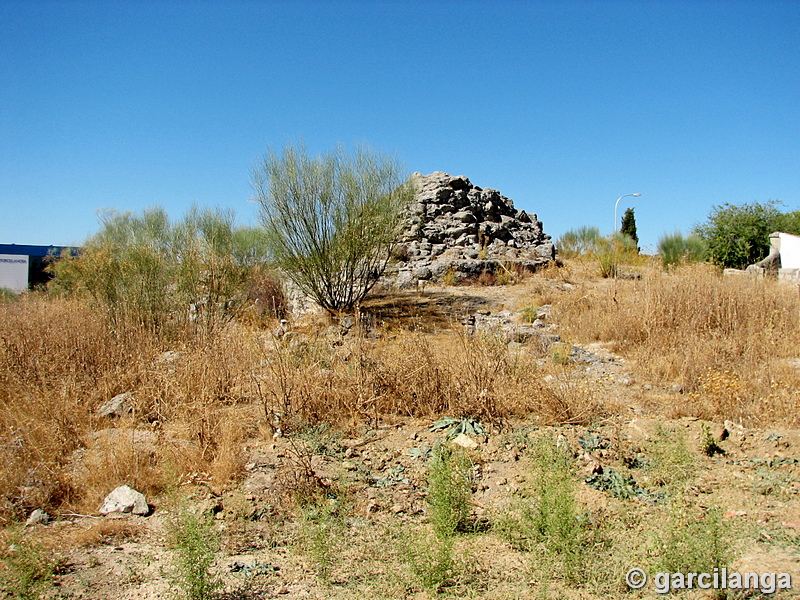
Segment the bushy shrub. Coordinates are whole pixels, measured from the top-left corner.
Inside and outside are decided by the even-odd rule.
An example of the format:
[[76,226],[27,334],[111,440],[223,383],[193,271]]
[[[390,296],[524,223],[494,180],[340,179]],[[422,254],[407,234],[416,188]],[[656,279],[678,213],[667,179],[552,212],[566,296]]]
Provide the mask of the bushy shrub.
[[694,228],[694,232],[707,244],[710,258],[713,263],[725,267],[743,269],[768,255],[770,245],[769,238],[770,233],[780,230],[782,225],[791,225],[795,222],[790,215],[784,215],[778,210],[776,202],[760,203],[756,202],[750,204],[713,206],[709,214],[707,222]]
[[77,256],[65,256],[51,265],[55,277],[50,288],[56,291],[85,296],[105,310],[113,322],[131,321],[150,330],[162,330],[165,325],[183,325],[190,322],[209,331],[222,319],[231,317],[243,299],[247,283],[266,257],[262,236],[258,230],[234,227],[233,212],[193,207],[178,223],[172,223],[162,207],[145,209],[140,215],[110,211],[101,214],[101,231],[88,239]]
[[350,309],[363,299],[382,274],[390,258],[399,225],[399,210],[413,196],[411,181],[403,183],[402,169],[393,158],[361,148],[349,156],[342,147],[319,157],[309,157],[305,148],[288,146],[281,156],[271,150],[253,171],[253,183],[261,209],[261,216],[271,254],[276,263],[296,285],[330,313]]
[[665,234],[659,239],[658,250],[662,263],[665,268],[683,263],[700,262],[704,260],[707,254],[707,248],[702,238],[695,235],[685,237],[679,231],[671,234]]
[[558,253],[565,258],[573,258],[578,256],[594,254],[597,250],[598,244],[601,237],[600,231],[598,227],[583,226],[577,229],[567,231],[557,240],[556,245]]
[[604,277],[616,277],[619,272],[619,267],[624,260],[634,257],[638,254],[638,248],[636,242],[626,234],[620,233],[616,233],[610,236],[598,239],[596,245],[596,254],[600,268],[600,274]]

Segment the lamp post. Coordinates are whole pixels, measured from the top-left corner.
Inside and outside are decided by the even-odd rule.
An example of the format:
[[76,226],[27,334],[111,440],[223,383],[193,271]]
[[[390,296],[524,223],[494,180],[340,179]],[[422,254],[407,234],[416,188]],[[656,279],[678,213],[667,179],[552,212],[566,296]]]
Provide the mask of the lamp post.
[[614,224],[615,222],[614,229],[614,233],[617,233],[618,229],[617,222],[617,213],[618,205],[621,199],[625,197],[631,196],[636,197],[640,197],[642,193],[633,193],[624,195],[617,199],[615,205]]

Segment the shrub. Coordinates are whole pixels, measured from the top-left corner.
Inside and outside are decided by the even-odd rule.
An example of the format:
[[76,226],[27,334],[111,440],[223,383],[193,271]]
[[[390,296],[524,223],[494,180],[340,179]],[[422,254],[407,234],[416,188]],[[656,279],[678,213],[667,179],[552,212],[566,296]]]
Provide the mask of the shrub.
[[725,267],[743,269],[765,257],[769,251],[769,234],[781,228],[782,216],[774,201],[763,204],[757,202],[752,204],[732,205],[727,203],[720,206],[713,206],[706,223],[697,226],[694,231],[707,244],[710,258],[715,264]]
[[428,500],[431,510],[431,519],[435,533],[440,538],[452,537],[457,531],[465,528],[470,514],[471,484],[471,462],[463,451],[442,444],[435,448],[428,465],[429,475],[429,489]]
[[624,233],[617,233],[605,238],[601,238],[597,240],[596,252],[601,274],[605,278],[618,276],[619,267],[624,260],[632,257],[638,254],[638,248],[635,241]]
[[599,228],[595,227],[584,226],[577,229],[567,231],[557,240],[556,245],[560,255],[567,258],[594,254],[597,250],[598,244],[601,237]]
[[287,146],[281,156],[271,150],[253,171],[253,183],[261,209],[261,217],[272,256],[277,264],[296,285],[330,313],[350,309],[363,299],[382,274],[390,258],[399,223],[398,212],[414,193],[410,182],[402,184],[400,166],[392,158],[361,148],[350,156],[341,148],[317,158],[309,158],[304,147]]
[[705,260],[707,248],[702,238],[696,235],[692,235],[685,238],[681,232],[676,232],[672,234],[665,234],[659,239],[658,250],[662,263],[665,268],[685,262],[699,262]]
[[86,240],[80,255],[66,256],[50,265],[56,277],[51,285],[54,291],[86,296],[106,311],[113,323],[130,322],[157,332],[167,325],[184,325],[189,321],[207,330],[216,326],[221,319],[230,318],[237,301],[241,301],[245,285],[251,273],[265,257],[262,240],[258,231],[235,227],[233,213],[193,207],[180,222],[172,224],[163,208],[145,209],[140,215],[107,211],[101,215],[102,231]]

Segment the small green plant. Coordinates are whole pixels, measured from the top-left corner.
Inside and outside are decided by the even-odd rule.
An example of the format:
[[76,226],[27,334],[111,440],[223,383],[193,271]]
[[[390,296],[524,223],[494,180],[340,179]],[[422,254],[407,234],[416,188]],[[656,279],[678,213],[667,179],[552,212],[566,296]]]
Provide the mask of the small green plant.
[[475,435],[485,435],[486,432],[480,422],[472,418],[467,417],[459,419],[451,417],[443,417],[432,424],[428,431],[434,432],[437,431],[444,431],[448,440],[454,438],[460,434]]
[[5,592],[9,598],[24,600],[31,600],[41,598],[46,590],[51,586],[55,561],[41,548],[27,539],[19,532],[13,532],[9,537],[0,557],[0,592]]
[[9,302],[18,299],[18,294],[12,290],[8,288],[4,287],[0,287],[0,302]]
[[557,342],[552,345],[551,351],[551,355],[554,363],[563,365],[569,362],[572,349],[572,345],[561,342]]
[[[464,574],[464,565],[454,557],[454,545],[456,532],[468,530],[471,509],[470,504],[472,489],[472,463],[463,450],[439,443],[432,451],[428,463],[428,501],[433,534],[425,537],[417,535],[407,537],[404,550],[408,564],[422,587],[432,593],[437,593],[445,586],[453,583]],[[460,422],[450,418],[451,424]],[[443,428],[449,424],[444,422]]]
[[693,509],[686,502],[674,501],[670,508],[665,531],[659,530],[658,557],[655,567],[662,571],[689,573],[710,573],[728,566],[731,544],[726,526],[723,521],[721,510],[717,508],[702,510]]
[[522,309],[521,314],[522,322],[531,324],[538,318],[538,314],[539,306],[532,305]]
[[436,536],[421,539],[417,536],[408,536],[404,543],[403,551],[410,569],[422,588],[432,593],[439,593],[443,587],[454,580],[459,570],[453,551],[454,537],[443,538]]
[[208,600],[214,598],[221,585],[219,579],[211,574],[210,570],[220,545],[219,535],[213,528],[213,521],[208,515],[200,516],[182,507],[169,528],[169,541],[173,552],[174,570],[174,582],[179,590],[179,596],[191,600]]
[[431,521],[436,535],[441,538],[452,537],[457,531],[466,529],[471,510],[470,506],[472,478],[472,463],[463,450],[440,443],[434,450],[428,464],[429,482],[428,501],[431,512]]
[[459,280],[457,272],[451,267],[449,267],[442,277],[442,284],[446,286],[454,286],[458,284]]
[[324,581],[329,581],[337,553],[337,540],[341,538],[345,528],[345,523],[342,512],[343,506],[341,500],[330,498],[316,504],[309,504],[300,508],[300,530],[304,547],[314,565],[317,575]]
[[569,583],[580,583],[586,576],[586,548],[589,538],[585,517],[580,512],[576,498],[575,485],[569,454],[552,439],[540,439],[533,444],[531,450],[534,487],[529,491],[530,497],[519,503],[511,516],[507,515],[499,521],[498,531],[516,547],[522,550],[536,553],[537,559],[534,568],[557,572]]
[[695,470],[696,456],[689,447],[683,432],[669,430],[657,423],[651,443],[648,447],[649,459],[647,463],[647,471],[651,479],[651,483],[657,486],[666,488],[668,492],[677,492],[692,480]]
[[720,447],[717,442],[709,426],[705,422],[702,426],[701,452],[707,456],[712,457],[717,454],[725,454],[725,450]]

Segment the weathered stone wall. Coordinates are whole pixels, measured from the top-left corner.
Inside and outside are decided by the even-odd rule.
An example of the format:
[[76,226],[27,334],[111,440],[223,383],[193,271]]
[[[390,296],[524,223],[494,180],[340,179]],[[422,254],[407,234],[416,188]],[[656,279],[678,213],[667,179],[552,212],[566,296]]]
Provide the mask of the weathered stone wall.
[[397,275],[397,284],[401,286],[414,285],[420,280],[438,279],[451,270],[459,278],[473,278],[484,272],[493,272],[502,264],[505,269],[515,265],[531,271],[555,258],[555,249],[550,237],[543,232],[542,225],[535,214],[530,215],[523,210],[516,210],[512,201],[493,189],[476,187],[465,177],[436,172],[430,175],[414,174],[417,190],[414,201],[408,206],[403,216],[403,232],[399,240],[401,262]]

